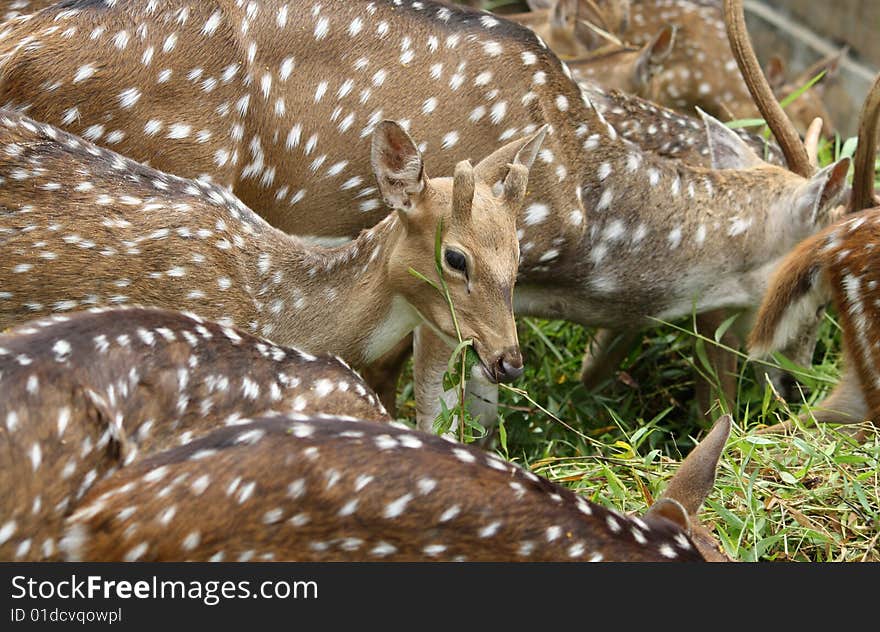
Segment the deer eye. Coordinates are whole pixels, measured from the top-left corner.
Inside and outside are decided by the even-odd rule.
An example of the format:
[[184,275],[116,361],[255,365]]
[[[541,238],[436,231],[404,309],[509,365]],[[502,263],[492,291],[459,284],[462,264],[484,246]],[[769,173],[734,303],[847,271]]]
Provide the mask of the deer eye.
[[445,251],[445,261],[448,266],[453,269],[461,272],[467,275],[467,264],[466,257],[459,251],[447,248]]

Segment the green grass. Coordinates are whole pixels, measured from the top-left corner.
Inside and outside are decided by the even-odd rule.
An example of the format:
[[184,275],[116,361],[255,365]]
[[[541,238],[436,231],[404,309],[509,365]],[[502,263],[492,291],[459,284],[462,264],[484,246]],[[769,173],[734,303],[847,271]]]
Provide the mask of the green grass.
[[[528,368],[516,386],[526,393],[503,389],[500,395],[502,432],[496,434],[494,451],[599,503],[641,514],[663,488],[681,460],[705,432],[705,420],[694,401],[694,381],[706,373],[699,348],[715,341],[694,335],[691,319],[646,330],[610,381],[589,393],[579,381],[583,351],[593,331],[566,322],[518,318],[520,339]],[[837,381],[841,368],[840,329],[831,313],[824,321],[811,367],[803,367],[802,383],[810,389],[799,401],[785,401],[755,377],[754,364],[740,357],[736,399],[732,404],[734,428],[718,471],[716,486],[700,517],[713,530],[730,556],[741,561],[880,561],[880,433],[867,423],[856,428],[864,433],[863,441],[853,439],[852,428],[810,427],[785,435],[756,435],[754,430],[788,420],[822,400]],[[410,372],[402,376],[398,415],[405,420],[415,420]],[[822,165],[842,154],[852,155],[854,142],[836,142],[819,152]],[[501,1],[485,5],[517,4]]]
[[[591,394],[579,382],[581,354],[591,332],[570,323],[519,318],[519,329],[528,369],[517,385],[558,420],[545,414],[519,394],[503,390],[500,399],[506,446],[496,439],[496,452],[599,503],[640,514],[660,492],[680,461],[704,432],[703,420],[693,403],[694,369],[700,365],[693,352],[695,339],[688,323],[646,330],[611,382]],[[814,389],[805,402],[783,402],[767,386],[757,383],[751,363],[741,361],[737,399],[733,412],[735,427],[722,460],[715,489],[700,518],[714,531],[729,554],[738,560],[839,561],[880,561],[877,543],[880,523],[880,434],[867,424],[861,427],[868,438],[861,442],[831,427],[807,428],[797,435],[756,435],[753,430],[788,419],[826,395],[839,373],[840,352],[839,331],[831,316],[826,319],[812,368],[806,369]],[[400,416],[411,419],[415,413],[409,374],[400,397]]]

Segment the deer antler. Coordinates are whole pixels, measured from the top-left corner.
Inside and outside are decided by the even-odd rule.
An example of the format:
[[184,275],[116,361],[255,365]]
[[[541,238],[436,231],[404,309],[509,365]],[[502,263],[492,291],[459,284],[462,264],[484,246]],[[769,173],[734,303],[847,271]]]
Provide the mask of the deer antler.
[[824,123],[822,117],[816,117],[811,123],[806,132],[804,139],[804,144],[810,163],[814,169],[818,168],[818,153],[822,130]]
[[864,102],[860,117],[857,148],[854,160],[855,169],[850,207],[850,212],[856,212],[877,205],[874,195],[874,177],[877,148],[878,120],[880,122],[880,75],[877,76]]
[[742,0],[724,0],[724,13],[729,41],[738,65],[751,95],[781,147],[789,167],[792,171],[804,177],[810,177],[813,172],[807,152],[800,140],[798,133],[777,101],[760,67],[749,38],[745,22]]

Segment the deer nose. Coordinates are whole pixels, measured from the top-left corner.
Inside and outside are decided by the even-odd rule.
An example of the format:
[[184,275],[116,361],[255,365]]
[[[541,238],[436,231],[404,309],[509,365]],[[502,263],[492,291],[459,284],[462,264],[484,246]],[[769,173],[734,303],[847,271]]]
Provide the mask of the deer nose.
[[522,354],[517,346],[503,351],[494,360],[491,367],[493,381],[498,382],[512,382],[523,374],[524,370]]
[[786,401],[796,401],[803,397],[807,397],[810,393],[810,389],[805,385],[800,385],[796,378],[791,373],[785,373],[776,380],[776,386],[779,393]]

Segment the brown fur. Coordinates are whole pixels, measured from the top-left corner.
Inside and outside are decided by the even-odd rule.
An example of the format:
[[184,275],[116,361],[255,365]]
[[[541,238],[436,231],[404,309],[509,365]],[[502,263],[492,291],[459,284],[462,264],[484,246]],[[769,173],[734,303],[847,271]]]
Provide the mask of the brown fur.
[[[69,560],[236,560],[355,561],[359,560],[578,561],[698,561],[705,559],[688,536],[691,522],[683,503],[696,511],[711,488],[717,459],[701,458],[699,445],[669,484],[664,501],[686,512],[674,520],[659,511],[642,519],[627,517],[578,497],[574,493],[492,455],[420,432],[370,423],[296,417],[258,420],[247,426],[221,430],[208,437],[126,468],[92,490],[69,521],[63,547]],[[706,440],[723,445],[729,431],[729,419]],[[155,520],[172,504],[178,509],[167,525]],[[209,481],[196,495],[191,487],[200,475]],[[126,506],[135,509],[120,518],[119,511]]]
[[[413,140],[391,122],[377,127],[375,171],[382,180],[393,175],[395,185],[379,185],[398,211],[348,245],[333,249],[310,247],[270,226],[224,189],[163,174],[26,117],[5,113],[0,120],[0,173],[7,181],[0,198],[6,213],[0,217],[0,247],[8,259],[0,275],[0,327],[9,327],[39,315],[100,305],[139,304],[191,310],[207,318],[236,324],[284,344],[297,344],[309,351],[337,353],[359,367],[379,358],[424,319],[452,340],[457,334],[444,296],[409,272],[411,268],[439,283],[433,263],[436,233],[443,220],[442,248],[455,248],[469,259],[468,275],[447,269],[445,274],[463,336],[474,340],[476,351],[491,377],[505,379],[497,367],[502,362],[521,366],[511,300],[518,256],[515,222],[529,164],[535,158],[537,136],[510,143],[475,166],[476,190],[470,189],[468,211],[450,213],[456,190],[449,178],[428,179]],[[421,167],[410,176],[393,171],[399,153]],[[514,190],[496,197],[487,185],[503,178]],[[414,190],[394,189],[402,182]]]
[[[183,2],[160,1],[153,16],[132,0],[120,0],[113,7],[49,8],[29,19],[10,23],[2,42],[0,99],[27,106],[34,117],[58,124],[75,105],[80,116],[63,123],[75,133],[89,133],[174,173],[193,176],[193,166],[218,160],[210,170],[216,183],[228,186],[273,223],[302,235],[349,237],[386,216],[376,188],[369,185],[368,136],[378,116],[410,121],[412,132],[427,144],[424,153],[432,170],[449,174],[462,159],[484,155],[510,134],[528,134],[546,123],[553,128],[529,177],[529,189],[518,221],[522,254],[514,298],[521,313],[565,318],[587,325],[618,325],[622,313],[636,326],[689,313],[698,297],[698,311],[755,305],[763,289],[770,264],[825,221],[825,210],[812,205],[822,178],[812,182],[762,164],[720,172],[665,160],[625,143],[566,74],[566,68],[528,29],[504,20],[428,0],[417,10],[385,0],[327,0],[319,16],[297,9],[281,20],[284,2],[264,1],[253,15],[230,0],[198,4],[181,21]],[[132,87],[142,91],[137,102],[123,108],[119,96]],[[161,121],[162,129],[141,143],[149,121]],[[201,112],[209,122],[219,112],[221,127],[203,127]],[[223,76],[230,64],[239,68],[225,85]],[[163,68],[175,71],[167,82],[158,83]],[[130,37],[124,49],[116,46],[122,30]],[[152,45],[154,57],[146,67],[141,58]],[[163,50],[173,33],[180,48]],[[144,38],[137,33],[141,21],[151,26]],[[464,282],[457,286],[462,300],[469,300]],[[198,48],[202,56],[180,54]],[[427,256],[419,270],[431,270]],[[199,142],[202,128],[212,133]],[[179,108],[190,101],[200,108]],[[109,49],[98,59],[98,46]]]
[[91,485],[124,464],[176,446],[248,416],[295,412],[353,415],[378,422],[390,419],[364,381],[339,360],[326,355],[314,357],[193,316],[151,309],[116,309],[33,321],[0,337],[0,529],[11,529],[0,544],[0,559],[8,561],[54,559],[63,521]]

